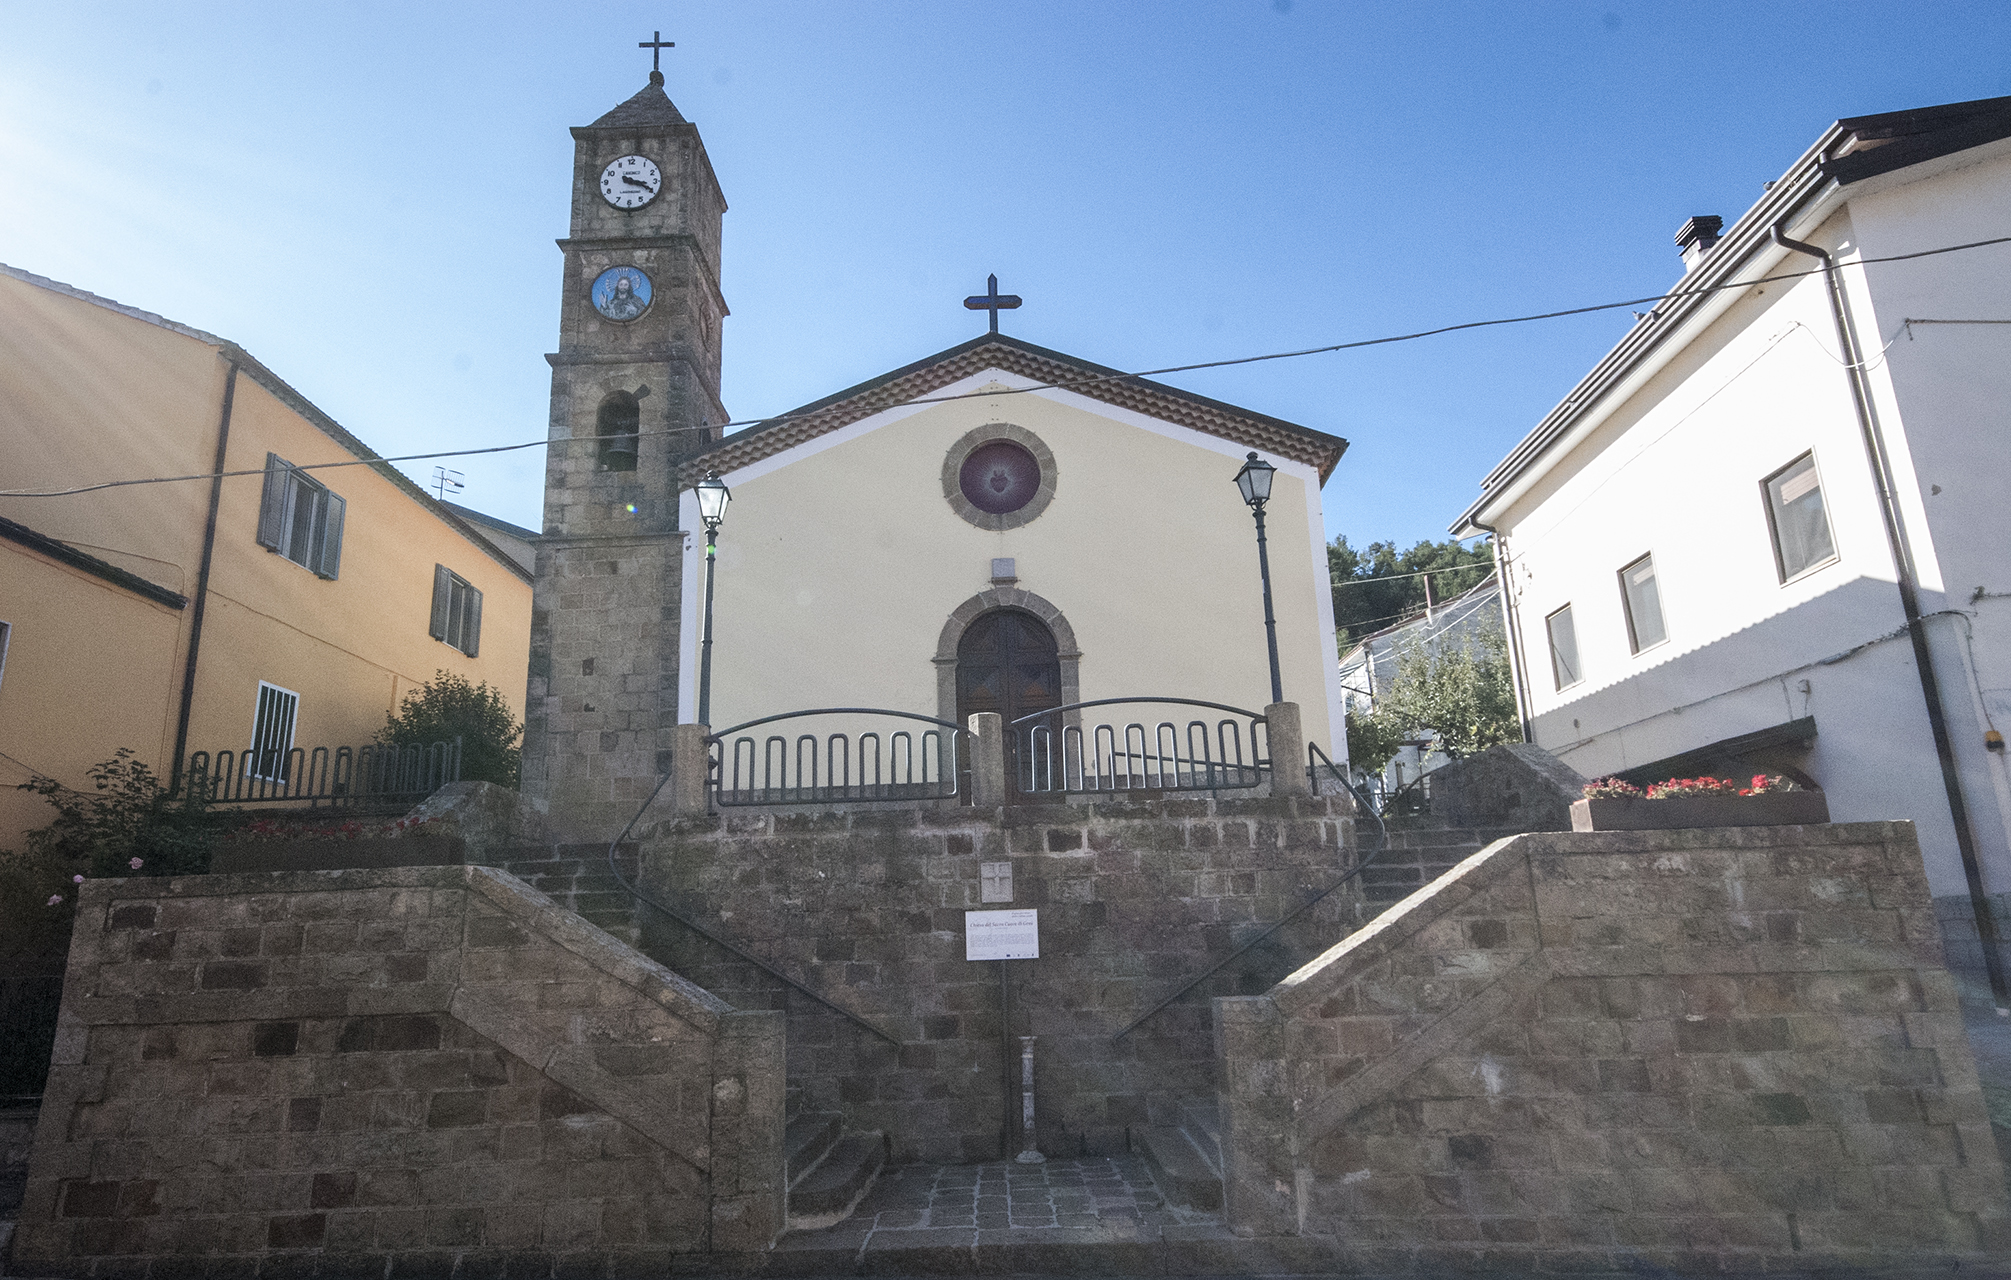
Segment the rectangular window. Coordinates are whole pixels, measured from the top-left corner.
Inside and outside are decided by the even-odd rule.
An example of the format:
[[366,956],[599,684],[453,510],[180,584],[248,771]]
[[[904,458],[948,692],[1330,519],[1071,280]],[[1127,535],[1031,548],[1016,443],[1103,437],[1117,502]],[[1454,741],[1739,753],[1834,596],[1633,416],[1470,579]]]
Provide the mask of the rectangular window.
[[1620,578],[1631,649],[1636,654],[1667,639],[1653,561],[1651,556],[1644,556],[1620,570]]
[[291,464],[268,453],[257,538],[260,544],[326,579],[338,578],[346,501]]
[[1763,482],[1778,575],[1783,584],[1811,569],[1837,559],[1827,518],[1818,474],[1811,454],[1805,454]]
[[1568,604],[1547,616],[1546,622],[1551,654],[1555,687],[1560,690],[1577,683],[1582,679],[1571,608]]
[[482,604],[482,593],[466,581],[443,566],[436,563],[429,634],[472,657],[478,655]]
[[248,776],[277,780],[286,776],[288,754],[292,747],[299,698],[297,694],[266,682],[260,681],[253,732],[249,752],[249,766],[245,771]]

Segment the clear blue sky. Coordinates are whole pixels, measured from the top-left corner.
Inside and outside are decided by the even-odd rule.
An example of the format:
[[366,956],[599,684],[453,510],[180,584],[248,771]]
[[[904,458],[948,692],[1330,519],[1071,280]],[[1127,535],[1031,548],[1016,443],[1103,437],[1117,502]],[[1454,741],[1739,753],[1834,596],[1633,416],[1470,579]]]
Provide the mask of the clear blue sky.
[[[1027,305],[1005,318],[1008,332],[1109,365],[1139,370],[1657,293],[1680,274],[1671,234],[1692,213],[1737,215],[1837,117],[2011,93],[2011,4],[1633,3],[1367,4],[1301,0],[961,3],[357,4],[1,3],[0,17],[0,260],[235,339],[382,453],[543,438],[568,204],[569,133],[642,87],[650,61],[635,43],[662,28],[671,97],[700,128],[727,196],[725,397],[736,418],[779,412],[964,340],[984,322],[958,305],[994,271]],[[1168,379],[1201,393],[1346,436],[1354,444],[1327,489],[1328,530],[1354,540],[1439,538],[1490,467],[1626,329],[1627,311]],[[541,452],[465,461],[469,504],[528,526],[540,522]]]

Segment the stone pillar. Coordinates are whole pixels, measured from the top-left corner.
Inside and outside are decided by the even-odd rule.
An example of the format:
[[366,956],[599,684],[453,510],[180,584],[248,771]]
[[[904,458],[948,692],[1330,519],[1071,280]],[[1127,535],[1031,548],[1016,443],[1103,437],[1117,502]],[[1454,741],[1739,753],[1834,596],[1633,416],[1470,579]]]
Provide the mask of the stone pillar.
[[1298,796],[1310,793],[1306,768],[1308,757],[1299,704],[1292,702],[1280,702],[1268,705],[1265,712],[1269,753],[1272,765],[1271,795],[1276,796]]
[[701,816],[709,813],[708,778],[708,753],[705,739],[709,733],[709,726],[694,724],[677,724],[671,732],[671,769],[670,798],[672,811],[679,816]]
[[979,713],[970,717],[968,725],[971,735],[972,765],[971,770],[973,806],[983,808],[1003,806],[1006,802],[1007,790],[1004,745],[1004,723],[999,713]]

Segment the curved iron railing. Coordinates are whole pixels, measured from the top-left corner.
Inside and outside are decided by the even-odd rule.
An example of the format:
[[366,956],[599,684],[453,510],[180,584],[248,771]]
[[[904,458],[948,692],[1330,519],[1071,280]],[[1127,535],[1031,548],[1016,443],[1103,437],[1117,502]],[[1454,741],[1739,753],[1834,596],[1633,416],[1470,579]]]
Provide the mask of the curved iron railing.
[[308,808],[386,806],[421,801],[441,786],[460,779],[462,739],[429,744],[379,745],[277,749],[192,753],[181,780],[186,793],[213,804],[305,804]]
[[[835,707],[781,713],[744,722],[708,736],[709,778],[716,802],[723,806],[853,802],[889,802],[956,798],[967,753],[962,745],[969,732],[951,722],[924,715],[881,708]],[[875,730],[745,736],[743,730],[821,716],[871,716],[918,722],[934,727],[917,731],[901,729],[884,734]]]
[[[1208,791],[1255,788],[1269,778],[1268,740],[1264,714],[1219,703],[1174,697],[1127,697],[1084,701],[1021,716],[1010,723],[1018,753],[1016,785],[1022,794],[1072,795],[1138,790],[1171,791]],[[1128,705],[1201,707],[1230,714],[1211,723],[1202,718],[1077,725],[1042,723],[1089,707]]]

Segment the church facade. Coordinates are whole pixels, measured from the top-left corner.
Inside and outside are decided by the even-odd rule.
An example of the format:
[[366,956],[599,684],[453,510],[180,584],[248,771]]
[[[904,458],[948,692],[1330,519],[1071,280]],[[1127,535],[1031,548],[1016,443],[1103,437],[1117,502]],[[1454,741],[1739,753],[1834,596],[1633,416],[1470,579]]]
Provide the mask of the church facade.
[[[1339,437],[1125,374],[993,332],[729,436],[719,390],[721,197],[695,128],[681,118],[654,73],[648,88],[576,135],[573,235],[567,240],[562,348],[555,356],[545,533],[539,553],[525,781],[531,798],[578,835],[618,829],[666,769],[671,727],[696,721],[705,702],[714,728],[816,707],[877,707],[962,725],[978,710],[1018,717],[1102,699],[1176,697],[1259,711],[1272,699],[1256,529],[1233,479],[1250,456],[1276,467],[1266,518],[1282,698],[1301,705],[1305,735],[1338,762],[1346,759],[1320,493],[1347,446]],[[706,541],[693,486],[714,474],[733,494],[717,539],[709,700],[702,689]],[[1151,708],[1117,708],[1103,719],[1163,718]]]

